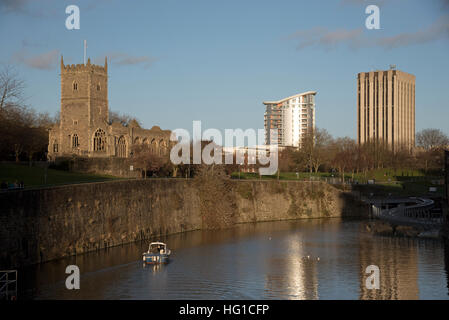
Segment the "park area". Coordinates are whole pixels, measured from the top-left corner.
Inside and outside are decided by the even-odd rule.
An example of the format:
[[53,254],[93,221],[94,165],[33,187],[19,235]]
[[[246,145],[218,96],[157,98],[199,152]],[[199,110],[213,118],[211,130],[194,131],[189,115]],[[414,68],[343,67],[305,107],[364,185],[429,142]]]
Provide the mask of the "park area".
[[29,163],[17,163],[5,162],[0,164],[0,180],[3,191],[6,185],[8,190],[18,188],[23,185],[24,188],[35,188],[69,184],[106,181],[120,178],[111,176],[91,174],[77,173],[49,168],[39,163],[34,163],[31,167]]
[[427,195],[442,196],[444,193],[444,176],[427,174],[424,173],[420,170],[404,170],[382,169],[376,169],[364,173],[344,174],[344,185],[341,175],[335,172],[281,172],[275,175],[261,176],[257,173],[237,172],[233,172],[231,176],[233,179],[250,180],[256,179],[269,180],[278,180],[317,181],[326,182],[342,188],[352,188],[360,191],[367,195],[371,193],[378,195],[419,196]]

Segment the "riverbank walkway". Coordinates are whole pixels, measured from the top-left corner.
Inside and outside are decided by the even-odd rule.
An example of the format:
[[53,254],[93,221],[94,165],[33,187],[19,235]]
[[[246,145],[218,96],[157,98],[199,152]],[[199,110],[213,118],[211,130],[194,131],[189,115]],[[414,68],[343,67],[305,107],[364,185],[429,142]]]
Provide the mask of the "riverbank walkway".
[[393,226],[409,226],[427,230],[436,230],[441,229],[445,221],[445,218],[441,206],[433,200],[428,198],[412,197],[407,198],[385,199],[374,200],[370,202],[373,216],[387,222]]

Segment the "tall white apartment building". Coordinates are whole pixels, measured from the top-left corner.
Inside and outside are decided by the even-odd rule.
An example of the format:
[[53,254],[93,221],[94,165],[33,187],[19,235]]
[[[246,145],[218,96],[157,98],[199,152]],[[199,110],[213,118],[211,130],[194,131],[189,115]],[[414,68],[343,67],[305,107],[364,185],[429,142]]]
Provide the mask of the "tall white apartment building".
[[276,101],[267,101],[262,103],[267,107],[264,114],[265,142],[267,145],[276,143],[275,137],[270,136],[270,129],[276,129],[278,134],[277,140],[278,146],[289,147],[300,147],[303,136],[315,128],[315,99],[316,91],[308,91],[303,93],[298,94]]

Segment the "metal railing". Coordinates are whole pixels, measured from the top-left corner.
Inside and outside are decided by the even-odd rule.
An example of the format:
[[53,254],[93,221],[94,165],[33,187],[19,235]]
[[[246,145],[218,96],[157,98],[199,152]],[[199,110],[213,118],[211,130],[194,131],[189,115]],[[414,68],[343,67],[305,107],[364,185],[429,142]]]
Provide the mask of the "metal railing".
[[0,271],[0,300],[15,300],[17,297],[17,270],[2,270],[4,271]]
[[435,214],[432,210],[435,205],[434,201],[430,199],[418,198],[409,198],[408,202],[414,201],[416,203],[412,205],[401,204],[393,208],[381,209],[383,208],[372,204],[372,210],[373,216],[386,221],[394,225],[404,225],[408,226],[421,227],[425,229],[440,229],[444,222],[444,218],[442,213]]

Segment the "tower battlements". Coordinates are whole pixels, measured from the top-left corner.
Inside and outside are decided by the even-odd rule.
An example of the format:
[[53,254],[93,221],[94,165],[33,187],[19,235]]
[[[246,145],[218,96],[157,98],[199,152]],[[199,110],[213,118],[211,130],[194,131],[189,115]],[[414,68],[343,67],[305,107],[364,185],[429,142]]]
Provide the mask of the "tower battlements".
[[90,58],[88,59],[87,64],[69,64],[65,65],[63,61],[63,57],[61,55],[61,73],[74,72],[81,72],[94,71],[99,73],[103,73],[107,74],[107,57],[105,57],[105,62],[104,66],[97,65],[93,64],[90,62]]
[[60,75],[61,81],[61,101],[60,120],[58,125],[54,125],[49,131],[48,158],[53,159],[75,155],[86,157],[106,158],[110,157],[127,158],[132,156],[132,147],[138,144],[149,145],[152,153],[156,155],[167,155],[169,151],[171,132],[155,126],[150,130],[141,128],[136,121],[131,121],[127,127],[119,122],[109,122],[108,93],[108,71],[107,58],[105,58],[104,66],[92,64],[90,58],[83,64],[65,64],[61,55],[60,67],[61,71]]

